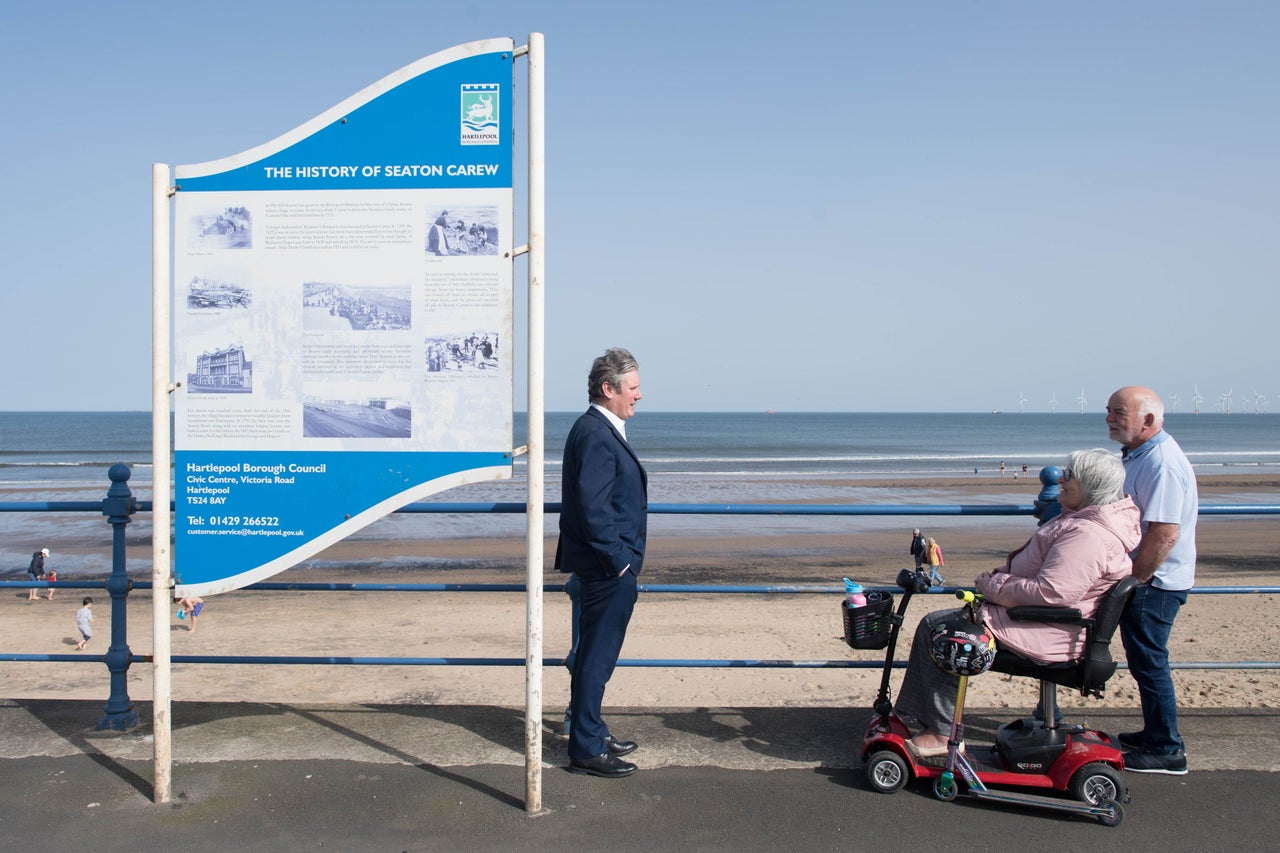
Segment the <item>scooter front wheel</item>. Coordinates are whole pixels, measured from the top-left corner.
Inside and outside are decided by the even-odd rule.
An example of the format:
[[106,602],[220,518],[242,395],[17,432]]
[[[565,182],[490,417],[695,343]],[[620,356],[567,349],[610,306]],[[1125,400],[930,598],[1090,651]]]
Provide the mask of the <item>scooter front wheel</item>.
[[909,772],[905,760],[894,751],[884,750],[872,755],[865,766],[865,775],[869,784],[876,792],[888,794],[895,793],[905,785],[909,778]]
[[1113,800],[1097,805],[1107,808],[1108,812],[1098,817],[1100,824],[1107,827],[1113,827],[1118,825],[1122,821],[1124,814],[1123,808],[1119,802]]
[[945,773],[934,781],[934,793],[937,798],[944,801],[952,801],[958,796],[958,786],[953,775]]

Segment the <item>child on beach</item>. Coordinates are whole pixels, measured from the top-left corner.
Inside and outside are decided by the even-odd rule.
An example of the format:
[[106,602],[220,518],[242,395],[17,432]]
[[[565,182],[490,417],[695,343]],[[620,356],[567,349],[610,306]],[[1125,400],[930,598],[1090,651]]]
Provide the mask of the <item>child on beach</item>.
[[196,620],[203,608],[203,600],[199,597],[186,597],[179,600],[180,609],[176,615],[179,619],[183,619],[187,621],[188,625],[188,631],[194,633],[196,626]]
[[77,627],[81,634],[83,639],[76,646],[76,650],[83,650],[86,645],[92,638],[92,632],[91,623],[94,621],[91,608],[93,601],[92,597],[85,597],[82,601],[82,606],[76,613],[76,621]]
[[[56,571],[50,570],[47,574],[47,581],[51,584],[55,583],[57,579]],[[54,588],[50,585],[47,595],[47,600],[51,600],[54,596]]]

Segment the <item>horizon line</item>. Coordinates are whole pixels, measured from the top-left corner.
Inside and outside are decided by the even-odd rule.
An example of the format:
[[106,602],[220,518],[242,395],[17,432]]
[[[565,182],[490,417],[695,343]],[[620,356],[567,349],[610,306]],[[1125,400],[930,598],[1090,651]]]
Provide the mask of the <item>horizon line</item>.
[[[896,415],[1005,415],[1016,417],[1027,415],[1048,415],[1068,417],[1075,416],[1105,415],[1105,410],[1090,410],[1082,412],[1076,410],[1060,411],[1037,410],[1024,412],[999,410],[844,410],[769,409],[756,409],[639,410],[637,415],[662,414],[788,415],[873,414]],[[49,415],[54,414],[151,414],[151,409],[0,409],[0,415],[7,414]],[[1165,416],[1176,415],[1202,416],[1206,415],[1237,416],[1270,415],[1269,411],[1256,412],[1243,410],[1228,413],[1215,410],[1172,412],[1166,410]],[[544,414],[570,414],[581,413],[582,409],[547,410]],[[513,410],[514,414],[527,416],[527,410]]]

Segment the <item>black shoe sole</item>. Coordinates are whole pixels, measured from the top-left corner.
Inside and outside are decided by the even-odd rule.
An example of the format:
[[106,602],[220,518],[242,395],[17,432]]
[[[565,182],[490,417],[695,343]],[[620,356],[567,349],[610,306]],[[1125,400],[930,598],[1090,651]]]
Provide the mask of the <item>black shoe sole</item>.
[[571,764],[568,769],[572,773],[595,776],[601,778],[620,778],[628,776],[635,772],[636,768],[631,769],[619,772],[604,772]]
[[1129,772],[1147,774],[1169,775],[1176,776],[1187,775],[1188,771],[1186,768],[1180,769],[1150,768],[1143,768],[1139,769],[1126,766],[1124,771]]

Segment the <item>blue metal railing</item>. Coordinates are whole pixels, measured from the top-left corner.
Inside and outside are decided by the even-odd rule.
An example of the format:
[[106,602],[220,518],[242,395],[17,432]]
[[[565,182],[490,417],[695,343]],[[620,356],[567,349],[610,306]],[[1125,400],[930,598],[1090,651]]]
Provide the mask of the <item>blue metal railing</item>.
[[[0,661],[106,663],[111,674],[111,694],[97,727],[126,729],[135,725],[137,716],[127,694],[126,673],[131,662],[151,662],[151,655],[133,655],[127,644],[125,599],[131,589],[152,589],[152,583],[128,579],[125,567],[124,529],[136,512],[151,512],[152,502],[135,500],[126,484],[132,472],[124,465],[113,465],[109,473],[112,484],[104,501],[0,502],[0,512],[101,512],[113,527],[113,570],[107,581],[2,581],[0,588],[106,589],[112,598],[112,642],[105,655],[37,654],[0,653]],[[944,504],[885,505],[793,504],[649,504],[650,514],[699,515],[894,516],[1032,516],[1043,519],[1053,517],[1056,479],[1047,468],[1040,480],[1047,485],[1034,505]],[[349,665],[356,666],[525,666],[525,658],[173,655],[170,661],[182,664]],[[384,583],[264,582],[244,587],[248,590],[386,592],[526,592],[525,584],[426,584]],[[883,662],[874,660],[764,660],[742,659],[619,659],[618,666],[676,668],[882,668]],[[640,584],[638,590],[648,593],[710,594],[842,594],[842,585],[680,585]],[[453,514],[468,513],[524,514],[528,509],[524,503],[506,502],[483,503],[421,502],[405,506],[396,512]],[[1200,504],[1200,515],[1280,515],[1280,504]],[[1230,662],[1173,662],[1175,669],[1280,669],[1280,662],[1238,661]],[[1280,587],[1217,587],[1194,587],[1193,594],[1280,594]],[[562,666],[564,658],[543,658],[543,666]],[[563,592],[564,584],[546,584],[545,592]],[[559,503],[546,503],[547,514],[559,513]],[[951,594],[957,587],[941,587],[934,594]],[[871,587],[880,591],[897,593],[896,587]],[[894,661],[894,667],[905,667],[905,661]]]
[[[1002,504],[902,504],[898,505],[796,504],[688,504],[650,503],[647,511],[652,515],[845,516],[1034,516],[1036,509],[1033,505]],[[527,504],[515,502],[418,502],[399,508],[396,513],[453,514],[525,514]],[[103,512],[102,501],[33,502],[0,502],[0,512]],[[1203,516],[1280,515],[1280,504],[1202,504],[1198,513]],[[151,512],[154,505],[149,501],[134,501],[137,512]],[[559,514],[561,504],[549,502],[543,505],[547,514]]]

